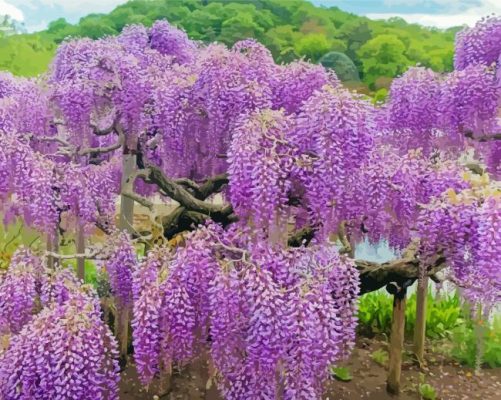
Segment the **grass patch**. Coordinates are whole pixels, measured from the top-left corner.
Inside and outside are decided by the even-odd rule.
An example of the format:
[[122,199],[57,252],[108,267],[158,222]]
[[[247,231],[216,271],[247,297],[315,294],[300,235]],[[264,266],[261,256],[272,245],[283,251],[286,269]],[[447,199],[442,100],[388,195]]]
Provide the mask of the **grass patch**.
[[[476,367],[478,355],[480,355],[481,363],[484,367],[501,367],[501,317],[496,315],[492,321],[476,321],[471,318],[471,314],[463,304],[458,294],[443,294],[437,299],[429,289],[428,294],[426,316],[426,337],[432,340],[443,342],[445,346],[439,346],[440,351],[446,353],[465,365],[472,367]],[[392,309],[393,299],[383,290],[366,294],[360,298],[358,315],[359,321],[359,333],[369,337],[379,334],[389,335],[391,330]],[[407,300],[405,334],[407,338],[411,340],[415,328],[416,312],[416,293],[409,295]]]

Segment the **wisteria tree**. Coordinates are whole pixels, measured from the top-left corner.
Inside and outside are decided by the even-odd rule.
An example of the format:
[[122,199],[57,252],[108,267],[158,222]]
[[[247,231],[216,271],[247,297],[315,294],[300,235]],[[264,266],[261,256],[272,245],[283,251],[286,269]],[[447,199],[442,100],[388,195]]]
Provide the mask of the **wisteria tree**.
[[[134,359],[145,386],[177,364],[186,364],[202,353],[209,353],[214,379],[226,399],[320,399],[329,368],[348,355],[355,342],[357,296],[387,286],[397,293],[418,278],[443,272],[458,285],[469,300],[491,306],[500,300],[501,282],[500,176],[501,18],[491,17],[458,34],[454,72],[444,75],[416,66],[393,82],[387,104],[377,104],[344,88],[333,73],[303,61],[277,66],[268,50],[253,40],[238,42],[231,49],[219,44],[201,45],[163,20],[148,28],[128,25],[117,38],[67,40],[59,48],[49,73],[33,81],[0,74],[0,197],[5,223],[19,217],[45,235],[49,244],[40,258],[24,250],[14,257],[8,273],[0,280],[0,331],[11,338],[0,358],[0,399],[117,398],[116,342],[100,317],[98,295],[63,268],[47,261],[73,258],[99,259],[106,269],[123,330],[127,330],[128,315],[132,315]],[[355,259],[355,246],[365,239],[375,244],[385,240],[402,257],[383,264]],[[87,244],[75,254],[63,255],[56,250],[60,238],[74,235]],[[145,208],[151,217],[151,228],[148,232],[133,225],[133,203]],[[146,255],[138,259],[135,246],[145,243]],[[115,229],[116,204],[120,204],[120,229]],[[119,335],[122,351],[127,351],[127,335]],[[108,239],[96,239],[96,230],[104,232]],[[88,364],[77,362],[91,353]],[[162,203],[172,206],[164,216]],[[50,341],[61,337],[61,346]]]

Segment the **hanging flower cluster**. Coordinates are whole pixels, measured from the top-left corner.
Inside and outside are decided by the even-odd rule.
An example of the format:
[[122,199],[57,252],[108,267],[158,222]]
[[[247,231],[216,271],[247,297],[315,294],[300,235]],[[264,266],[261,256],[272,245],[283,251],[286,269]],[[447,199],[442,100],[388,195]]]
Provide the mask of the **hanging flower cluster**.
[[37,301],[40,295],[42,275],[44,271],[43,264],[41,260],[26,249],[20,248],[13,254],[8,271],[0,282],[0,334],[16,334],[32,319],[38,306]]
[[[81,285],[72,271],[67,269],[49,271],[45,269],[42,261],[26,250],[20,249],[13,256],[10,268],[0,286],[0,320],[2,324],[2,334],[7,327],[11,334],[9,346],[0,356],[0,399],[11,400],[22,398],[39,399],[73,398],[90,399],[118,399],[118,371],[116,342],[107,326],[103,323],[96,293],[91,288]],[[34,315],[41,308],[40,312]]]
[[459,32],[456,37],[456,48],[454,60],[455,69],[462,70],[468,66],[474,64],[481,64],[488,66],[497,62],[501,53],[501,18],[498,16],[489,16],[478,21],[474,27],[465,29]]
[[373,146],[373,116],[368,103],[344,89],[327,86],[321,91],[315,92],[303,106],[297,120],[297,125],[291,136],[299,155],[296,165],[295,174],[304,189],[303,201],[307,208],[312,222],[322,224],[324,228],[324,233],[335,231],[341,220],[339,212],[342,208],[337,205],[343,198],[343,187],[347,179],[360,168]]
[[46,307],[16,335],[12,337],[9,347],[0,357],[0,394],[4,400],[13,400],[21,398],[44,399],[70,398],[75,399],[118,399],[118,381],[117,344],[109,329],[102,321],[95,293],[83,288],[73,289],[69,293],[68,299],[61,303],[55,302]]
[[500,86],[494,71],[481,64],[471,64],[461,70],[455,71],[445,76],[441,76],[428,69],[422,68],[411,68],[401,77],[394,80],[391,86],[388,103],[380,111],[382,115],[382,128],[389,140],[385,140],[404,150],[422,148],[426,155],[438,147],[443,148],[447,147],[462,150],[467,143],[466,136],[470,130],[474,136],[491,135],[497,131],[497,111],[501,103]]
[[401,250],[407,246],[415,235],[415,228],[418,220],[422,205],[428,203],[434,198],[439,196],[446,190],[450,188],[461,190],[469,186],[461,177],[463,169],[446,158],[437,157],[434,161],[424,156],[421,150],[411,150],[399,156],[399,151],[392,146],[378,148],[371,153],[360,169],[348,179],[344,189],[343,200],[340,204],[342,219],[348,223],[348,231],[353,240],[358,241],[366,237],[372,243],[378,243],[383,240],[387,240],[391,247]]
[[15,216],[22,216],[28,226],[32,226],[44,232],[53,232],[58,218],[58,212],[56,204],[57,193],[56,189],[55,164],[35,151],[24,141],[0,133],[0,145],[2,149],[0,153],[0,192],[1,206],[5,221],[10,222]]
[[134,301],[133,310],[134,317],[132,322],[133,332],[134,358],[139,375],[143,384],[147,386],[159,371],[160,367],[160,342],[162,338],[160,328],[160,314],[162,302],[162,298],[160,290],[161,278],[165,273],[165,265],[170,258],[166,250],[158,248],[154,248],[148,254],[136,270],[133,277],[133,297]]
[[496,249],[501,245],[500,225],[501,207],[499,189],[493,189],[489,187],[487,174],[479,178],[466,176],[471,182],[471,188],[460,190],[450,189],[426,207],[421,213],[418,226],[421,239],[421,246],[422,256],[425,261],[432,259],[438,255],[444,255],[447,265],[451,267],[453,274],[451,278],[464,288],[464,294],[473,302],[482,302],[488,306],[492,306],[501,300],[501,277],[497,267],[500,261]]
[[132,305],[132,276],[137,267],[137,262],[136,250],[131,242],[128,233],[122,232],[117,237],[108,260],[105,265],[106,272],[108,273],[112,294],[116,300],[118,309],[129,309]]
[[251,220],[256,227],[267,229],[271,229],[285,218],[287,206],[287,196],[290,189],[289,177],[293,167],[294,159],[293,147],[287,142],[287,136],[292,128],[292,121],[281,112],[266,110],[249,116],[234,130],[232,142],[229,151],[229,172],[231,184],[229,196],[232,204],[238,214],[243,218]]
[[136,285],[146,288],[135,300],[134,340],[140,351],[136,356],[143,382],[147,384],[161,368],[169,368],[172,362],[184,362],[194,357],[203,346],[209,346],[212,359],[219,374],[217,381],[227,399],[256,398],[273,398],[280,389],[286,399],[317,398],[321,395],[323,384],[328,375],[328,367],[347,355],[354,343],[356,303],[358,292],[358,276],[353,264],[338,255],[335,247],[323,246],[291,250],[248,243],[237,229],[225,231],[214,225],[195,231],[188,239],[186,247],[178,250],[171,262],[164,264],[159,262],[158,254],[149,257],[138,271]]

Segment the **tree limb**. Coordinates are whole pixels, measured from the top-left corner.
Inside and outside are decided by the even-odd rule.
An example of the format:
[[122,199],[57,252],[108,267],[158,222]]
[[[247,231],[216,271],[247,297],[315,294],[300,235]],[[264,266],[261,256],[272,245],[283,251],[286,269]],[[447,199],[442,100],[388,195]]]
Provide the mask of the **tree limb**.
[[103,251],[102,247],[101,249],[96,249],[93,251],[83,253],[67,254],[62,254],[50,251],[45,251],[45,256],[49,256],[61,260],[68,260],[82,258],[91,259],[95,259],[104,260],[110,257],[105,255],[99,256]]
[[119,130],[119,135],[117,143],[107,146],[91,148],[87,148],[81,149],[77,151],[77,155],[84,156],[88,154],[101,154],[110,152],[118,149],[122,147],[124,143],[125,139],[123,131]]
[[224,217],[230,215],[233,211],[232,206],[223,204],[222,205],[206,202],[197,198],[181,185],[176,183],[176,181],[166,176],[157,166],[150,165],[144,170],[146,173],[140,176],[144,180],[148,183],[153,183],[157,185],[163,193],[183,206],[189,211],[193,211],[208,215],[212,218]]
[[202,184],[198,184],[192,180],[187,178],[176,179],[174,182],[179,185],[191,190],[196,198],[200,200],[204,200],[208,198],[212,194],[220,192],[225,185],[229,183],[229,179],[227,174],[221,174],[213,177],[208,178],[204,180]]
[[227,174],[221,174],[215,176],[208,179],[201,185],[199,189],[200,195],[200,199],[204,200],[214,193],[219,193],[223,187],[229,183],[229,178]]
[[309,226],[307,226],[293,233],[288,239],[288,245],[291,247],[299,247],[303,245],[307,246],[313,238],[316,231],[316,228]]
[[122,195],[131,199],[147,208],[151,211],[153,211],[154,204],[148,199],[135,193],[128,191],[122,191]]
[[117,112],[114,118],[112,123],[107,127],[103,129],[99,129],[97,125],[93,123],[90,124],[91,128],[93,129],[93,133],[98,136],[105,136],[117,129],[116,128],[116,127],[120,118],[120,113]]
[[71,146],[69,142],[63,138],[59,136],[41,136],[29,135],[29,139],[34,139],[39,141],[48,142],[56,142],[65,146],[66,147],[70,148]]
[[469,130],[464,133],[465,137],[469,138],[469,139],[480,142],[485,142],[492,141],[501,140],[501,133],[490,135],[474,136],[474,132]]
[[175,183],[184,187],[191,190],[196,197],[200,199],[200,187],[197,183],[190,179],[186,178],[175,179]]
[[[385,286],[391,282],[402,282],[410,279],[414,280],[419,278],[420,274],[420,267],[421,261],[415,256],[410,257],[405,257],[395,260],[383,263],[377,263],[364,260],[355,260],[355,264],[360,274],[361,288],[360,294],[362,294],[377,290]],[[430,264],[425,274],[431,276],[446,267],[446,258],[438,254]]]
[[348,239],[346,231],[346,221],[342,221],[339,226],[339,230],[338,235],[340,240],[343,247],[340,250],[340,254],[346,254],[353,258],[354,254],[351,243]]

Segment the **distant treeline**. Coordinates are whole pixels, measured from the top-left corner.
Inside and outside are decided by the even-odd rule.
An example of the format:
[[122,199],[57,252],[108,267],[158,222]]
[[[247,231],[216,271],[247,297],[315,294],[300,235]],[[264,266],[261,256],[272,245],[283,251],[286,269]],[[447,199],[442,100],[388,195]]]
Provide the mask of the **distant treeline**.
[[206,0],[133,0],[117,7],[108,14],[89,14],[74,25],[61,18],[51,22],[47,30],[32,34],[0,35],[0,69],[6,69],[18,75],[33,76],[45,71],[59,43],[69,37],[85,37],[96,38],[119,33],[125,25],[140,23],[149,26],[157,19],[165,19],[187,31],[191,38],[206,42],[218,41],[230,45],[241,39],[252,37],[269,47],[278,62],[286,62],[303,57],[313,62],[318,62],[335,69],[341,79],[367,86],[372,90],[387,87],[392,78],[402,73],[409,66],[418,64],[429,67],[437,71],[450,71],[452,67],[454,36],[460,27],[440,30],[407,23],[398,17],[385,21],[376,21],[345,12],[336,7],[317,7],[304,0],[254,0],[250,1]]

